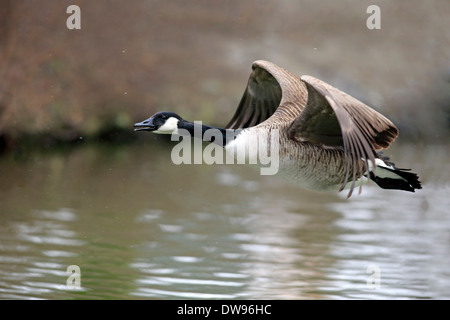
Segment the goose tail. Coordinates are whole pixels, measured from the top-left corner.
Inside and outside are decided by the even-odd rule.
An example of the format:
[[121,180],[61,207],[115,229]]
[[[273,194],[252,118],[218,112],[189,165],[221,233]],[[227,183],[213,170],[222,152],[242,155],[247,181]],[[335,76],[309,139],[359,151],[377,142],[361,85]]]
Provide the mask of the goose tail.
[[374,181],[378,186],[384,189],[393,189],[402,190],[406,191],[413,192],[418,189],[422,189],[421,183],[417,174],[410,171],[410,169],[402,169],[395,167],[394,163],[390,162],[388,158],[383,156],[382,158],[377,158],[375,162],[376,166],[376,174],[372,171],[370,171],[370,179]]

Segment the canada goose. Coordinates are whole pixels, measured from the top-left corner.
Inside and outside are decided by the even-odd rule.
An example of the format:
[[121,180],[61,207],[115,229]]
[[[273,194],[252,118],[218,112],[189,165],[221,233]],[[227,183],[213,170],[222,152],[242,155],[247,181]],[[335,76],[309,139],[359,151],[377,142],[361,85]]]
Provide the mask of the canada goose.
[[[223,146],[227,150],[252,143],[252,138],[276,131],[279,133],[279,144],[280,174],[307,188],[318,190],[338,190],[349,189],[347,198],[351,196],[354,189],[359,184],[361,193],[362,182],[372,180],[383,189],[396,189],[414,192],[415,189],[421,189],[421,184],[416,174],[406,169],[396,168],[392,162],[381,154],[381,150],[389,147],[398,135],[398,130],[390,120],[358,100],[322,81],[311,76],[297,76],[268,61],[259,60],[254,62],[245,92],[234,115],[225,128],[215,128],[203,124],[195,134],[196,124],[185,120],[173,112],[159,112],[148,119],[134,125],[135,131],[152,131],[156,133],[172,134],[183,128],[191,135]],[[218,129],[223,139],[206,138],[203,134],[209,129]]]

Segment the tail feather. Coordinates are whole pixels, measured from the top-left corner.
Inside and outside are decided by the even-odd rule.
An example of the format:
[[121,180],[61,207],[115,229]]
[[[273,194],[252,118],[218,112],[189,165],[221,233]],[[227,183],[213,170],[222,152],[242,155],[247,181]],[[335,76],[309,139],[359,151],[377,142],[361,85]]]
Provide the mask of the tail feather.
[[[374,175],[373,172],[370,172],[370,178],[379,186],[384,189],[395,189],[408,191],[413,192],[417,189],[422,189],[421,183],[417,174],[408,171],[410,169],[399,169],[377,168],[377,176]],[[383,172],[379,172],[385,170],[391,173],[389,176],[383,177]]]
[[387,157],[383,157],[383,159],[376,159],[376,176],[371,170],[370,175],[370,179],[374,181],[379,186],[384,189],[395,189],[413,192],[417,189],[422,189],[422,186],[418,176],[416,173],[410,172],[410,169],[404,169],[396,168],[392,162],[389,162]]

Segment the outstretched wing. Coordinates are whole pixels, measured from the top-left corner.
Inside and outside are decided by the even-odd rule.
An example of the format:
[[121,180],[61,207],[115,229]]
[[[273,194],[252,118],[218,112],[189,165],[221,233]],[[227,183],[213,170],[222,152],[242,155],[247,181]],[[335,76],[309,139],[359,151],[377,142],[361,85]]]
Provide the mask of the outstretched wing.
[[268,61],[259,60],[254,62],[252,66],[252,72],[249,78],[247,86],[236,111],[234,115],[226,127],[231,129],[246,128],[260,124],[272,116],[278,108],[288,102],[297,100],[303,96],[306,102],[306,91],[299,77]]
[[[352,172],[352,183],[348,197],[352,194],[357,177],[357,173],[363,169],[367,170],[367,177],[370,178],[369,169],[369,162],[371,162],[373,170],[375,170],[376,151],[388,147],[394,141],[398,134],[398,130],[392,122],[382,115],[355,98],[311,76],[302,76],[301,80],[305,83],[308,93],[308,98],[305,108],[292,124],[289,130],[289,134],[292,139],[333,146],[343,147],[347,160],[346,176],[341,187],[341,191],[349,181],[351,170]],[[361,168],[364,163],[366,168]]]
[[246,128],[254,126],[264,121],[272,115],[278,107],[281,100],[282,94],[281,87],[275,78],[263,67],[255,63],[252,66],[252,72],[249,78],[244,94],[234,115],[226,127],[231,129]]

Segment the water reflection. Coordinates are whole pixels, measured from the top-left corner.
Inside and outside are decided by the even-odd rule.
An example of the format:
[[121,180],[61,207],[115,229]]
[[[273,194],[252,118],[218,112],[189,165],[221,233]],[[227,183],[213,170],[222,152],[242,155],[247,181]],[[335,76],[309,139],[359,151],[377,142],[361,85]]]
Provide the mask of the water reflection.
[[[336,281],[354,281],[368,276],[352,272],[356,270],[362,270],[369,265],[376,265],[381,271],[381,286],[372,292],[362,291],[352,293],[352,297],[365,298],[376,296],[383,298],[409,298],[448,297],[448,291],[442,289],[450,285],[444,260],[448,263],[450,220],[447,214],[443,210],[442,204],[449,190],[447,186],[429,186],[414,197],[391,197],[388,193],[371,190],[370,198],[364,200],[360,198],[344,206],[334,206],[343,216],[336,222],[342,231],[334,245],[333,252],[338,258],[339,263],[335,267],[341,270],[341,276],[331,278]],[[434,254],[435,249],[445,252],[445,258]],[[436,285],[437,274],[447,275],[439,278],[439,289]],[[431,200],[434,204],[430,207],[423,205]],[[440,224],[439,233],[434,229]],[[447,241],[435,241],[443,237]],[[430,268],[435,268],[434,272],[429,272]]]
[[30,295],[30,298],[37,298],[41,295],[50,294],[54,291],[65,290],[65,282],[60,280],[66,277],[66,266],[60,260],[68,257],[75,259],[77,255],[75,248],[85,245],[84,241],[78,239],[76,234],[71,228],[70,223],[76,219],[74,212],[68,209],[62,209],[56,212],[36,210],[30,212],[30,217],[26,220],[21,220],[19,216],[9,221],[3,221],[2,227],[6,227],[2,232],[1,242],[0,268],[2,287],[0,294],[2,298],[12,299]]
[[[414,166],[425,178],[425,189],[415,194],[385,191],[374,187],[365,188],[362,195],[347,201],[344,195],[311,192],[272,177],[262,176],[244,166],[176,166],[170,163],[170,149],[158,143],[146,145],[117,148],[79,148],[67,154],[35,154],[25,161],[19,162],[11,156],[1,159],[0,194],[0,298],[59,299],[103,299],[107,298],[138,299],[184,298],[191,299],[242,299],[449,298],[450,273],[447,269],[450,253],[450,220],[446,211],[448,207],[448,149],[430,147],[425,153],[434,155],[433,161],[421,156],[423,150],[406,147],[393,150],[399,163],[408,163],[408,159],[416,159]],[[78,265],[81,270],[81,289],[71,291],[66,285],[68,265]],[[373,289],[369,284],[372,275],[370,267],[379,268],[380,284]]]

